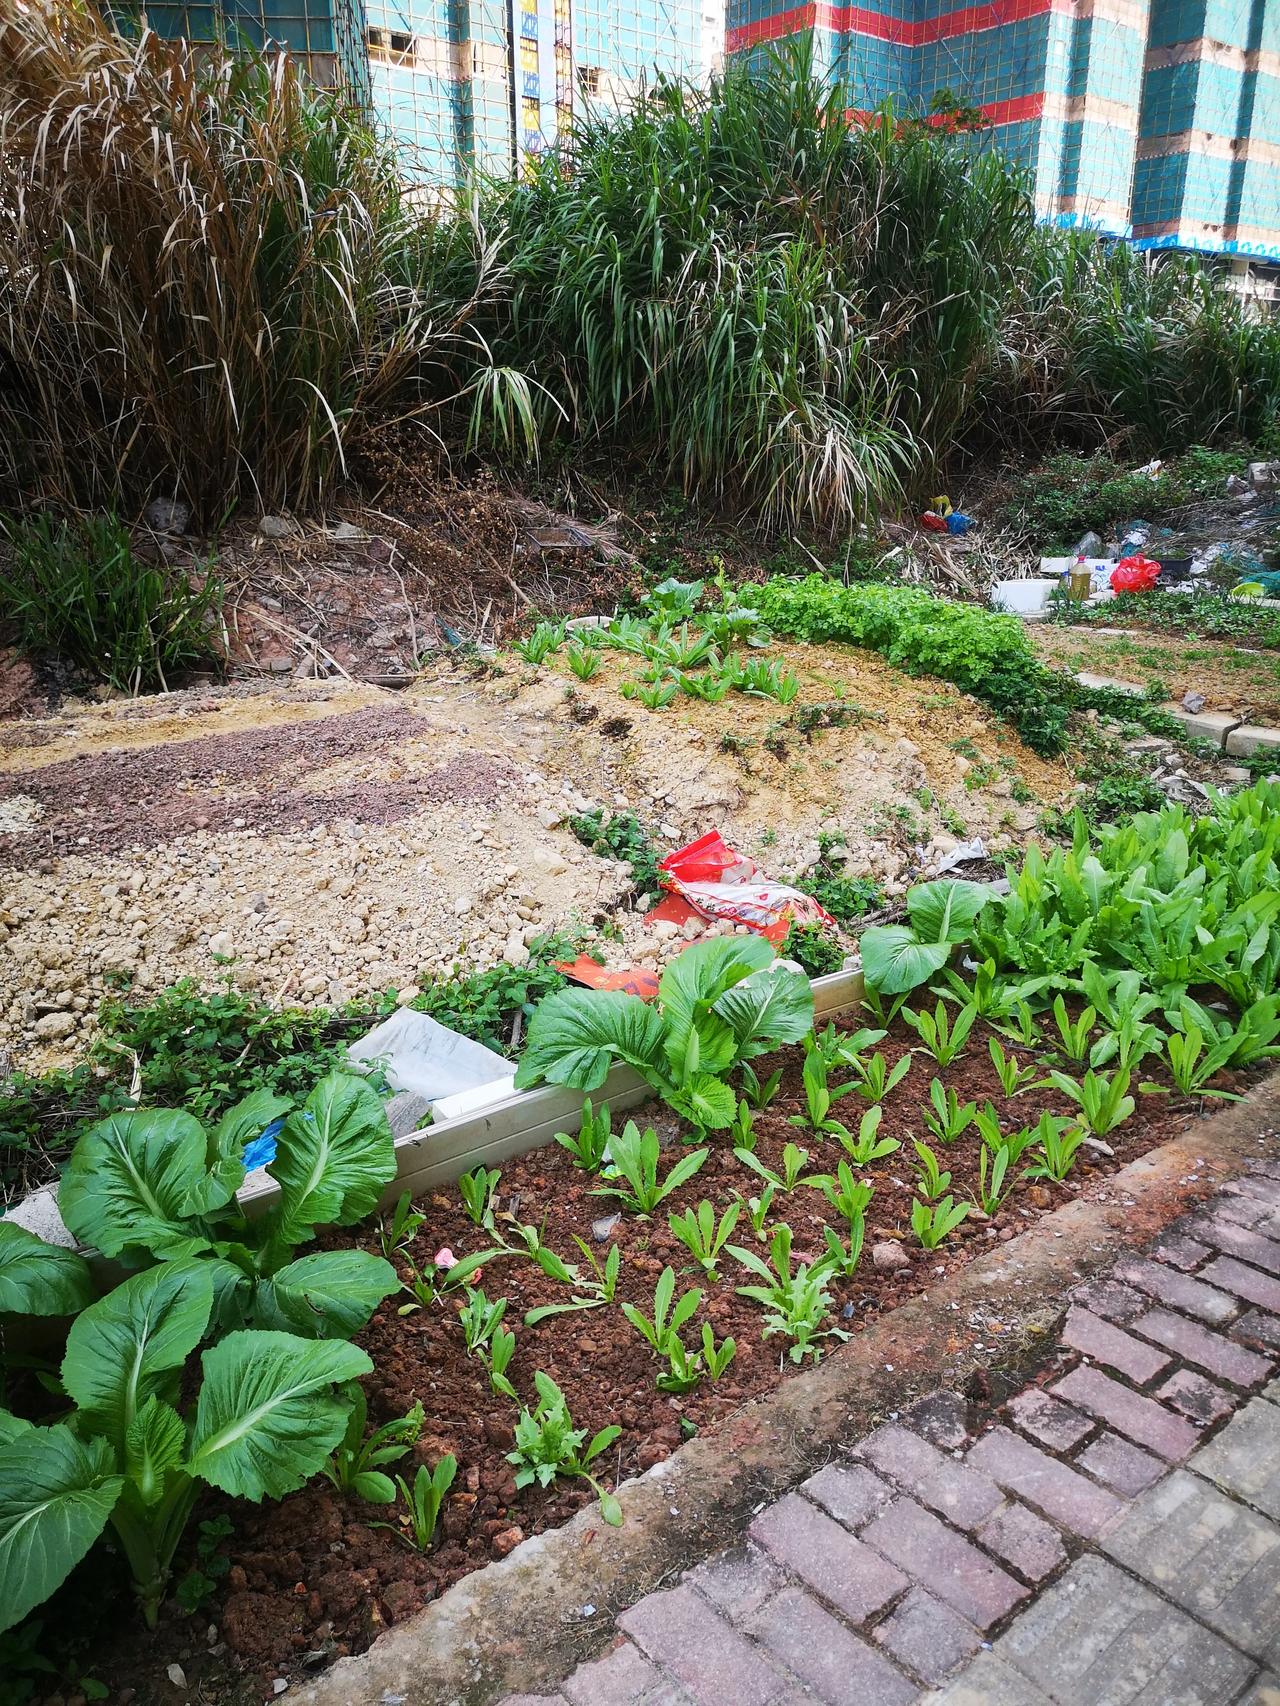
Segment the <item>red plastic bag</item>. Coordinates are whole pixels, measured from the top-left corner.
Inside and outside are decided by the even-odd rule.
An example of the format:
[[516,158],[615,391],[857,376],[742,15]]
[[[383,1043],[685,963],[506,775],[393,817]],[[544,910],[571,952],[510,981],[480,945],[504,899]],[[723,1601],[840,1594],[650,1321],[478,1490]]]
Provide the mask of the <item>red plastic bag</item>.
[[[783,940],[793,919],[803,923],[817,922],[836,930],[836,922],[816,901],[795,888],[763,878],[752,860],[730,848],[717,831],[711,831],[665,857],[658,866],[664,888],[687,903],[699,916],[744,925],[764,936],[776,946]],[[650,917],[662,915],[661,906]]]
[[1122,559],[1110,576],[1110,584],[1115,592],[1136,592],[1149,590],[1155,586],[1160,573],[1160,564],[1154,560],[1140,554]]

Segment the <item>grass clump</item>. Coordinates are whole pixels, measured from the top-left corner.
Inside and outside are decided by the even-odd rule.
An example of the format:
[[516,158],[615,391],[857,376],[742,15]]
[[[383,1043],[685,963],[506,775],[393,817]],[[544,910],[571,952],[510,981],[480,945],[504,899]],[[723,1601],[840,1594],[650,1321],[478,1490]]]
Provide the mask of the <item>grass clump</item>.
[[790,879],[792,885],[815,900],[841,925],[850,925],[884,903],[883,889],[873,879],[847,876],[838,855],[838,850],[846,845],[846,837],[838,832],[823,831],[818,834],[818,861],[806,874]]
[[406,201],[392,148],[378,139],[341,93],[316,87],[290,56],[166,40],[80,0],[65,5],[6,8],[0,32],[0,150],[7,190],[0,200],[0,346],[7,370],[0,392],[0,485],[57,496],[73,507],[133,509],[157,492],[189,502],[199,522],[214,525],[242,498],[266,507],[307,506],[328,493],[369,431],[391,414],[449,407],[457,416],[452,436],[484,435],[498,400],[507,425],[518,413],[508,376],[494,372],[471,332],[471,314],[495,272],[492,254],[466,217],[438,218]]
[[221,585],[210,563],[192,580],[186,574],[142,560],[134,551],[129,531],[115,515],[65,519],[43,515],[29,519],[0,519],[5,561],[0,561],[0,621],[12,626],[23,650],[34,656],[57,655],[90,679],[101,679],[128,693],[165,689],[183,673],[199,665],[218,662],[210,629],[220,607]]
[[571,816],[569,826],[579,841],[597,856],[626,862],[630,868],[633,883],[638,893],[657,896],[663,892],[658,870],[659,850],[637,815],[628,811],[618,811],[607,817],[602,809]]

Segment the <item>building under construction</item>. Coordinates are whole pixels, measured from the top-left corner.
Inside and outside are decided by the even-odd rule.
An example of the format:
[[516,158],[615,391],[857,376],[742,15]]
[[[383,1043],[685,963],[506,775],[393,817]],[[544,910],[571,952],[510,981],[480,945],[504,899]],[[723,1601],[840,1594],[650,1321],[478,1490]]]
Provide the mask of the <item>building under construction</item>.
[[728,0],[727,51],[763,64],[771,42],[812,29],[818,63],[842,79],[852,110],[871,109],[891,99],[926,108],[940,90],[984,111],[991,141],[1031,171],[1040,215],[1064,224],[1084,224],[1148,248],[1175,247],[1242,257],[1280,258],[1280,0],[995,0],[956,7],[947,0],[882,0],[866,5],[789,4],[784,0]]
[[148,22],[162,34],[200,41],[222,39],[283,45],[305,60],[315,76],[326,83],[340,79],[365,99],[399,144],[407,173],[421,181],[455,183],[471,167],[500,174],[518,170],[525,159],[556,144],[577,110],[619,108],[656,70],[693,78],[707,74],[723,57],[725,0],[425,0],[181,0],[148,9]]

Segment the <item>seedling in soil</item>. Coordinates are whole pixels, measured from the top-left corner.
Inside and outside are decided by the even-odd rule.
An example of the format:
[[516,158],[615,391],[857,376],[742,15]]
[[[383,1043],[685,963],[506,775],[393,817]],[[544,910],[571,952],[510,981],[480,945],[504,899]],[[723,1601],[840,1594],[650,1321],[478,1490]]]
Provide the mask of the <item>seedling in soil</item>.
[[713,1206],[709,1200],[699,1201],[696,1211],[691,1208],[680,1214],[672,1213],[668,1219],[670,1229],[688,1249],[710,1280],[718,1278],[716,1262],[719,1253],[736,1226],[742,1207],[737,1201],[728,1207],[717,1223]]
[[602,1104],[597,1115],[593,1110],[591,1101],[588,1097],[584,1102],[579,1132],[576,1136],[560,1133],[555,1134],[555,1141],[569,1152],[576,1166],[594,1175],[603,1164],[611,1133],[611,1115],[608,1103]]
[[775,1190],[781,1190],[788,1193],[795,1188],[809,1159],[809,1151],[789,1142],[784,1147],[781,1159],[782,1173],[778,1173],[771,1169],[752,1152],[745,1150],[735,1150],[736,1158],[753,1171]]
[[1025,1176],[1030,1179],[1048,1179],[1062,1183],[1071,1171],[1076,1153],[1084,1140],[1085,1132],[1080,1126],[1045,1112],[1031,1136],[1040,1149],[1042,1159],[1026,1169]]
[[1136,1020],[1145,1019],[1160,1006],[1159,998],[1144,987],[1141,973],[1132,969],[1116,972],[1104,970],[1091,960],[1084,960],[1080,972],[1080,984],[1087,1001],[1105,1025],[1116,1031],[1125,1017],[1130,1015]]
[[1033,1084],[1038,1076],[1035,1066],[1022,1067],[1015,1053],[1006,1054],[998,1039],[992,1035],[989,1039],[989,1053],[998,1075],[1006,1097],[1011,1097]]
[[633,654],[641,654],[650,634],[650,624],[642,618],[628,614],[616,618],[607,629],[601,631],[600,643],[606,647]]
[[458,1184],[468,1216],[477,1225],[491,1230],[493,1226],[494,1201],[501,1175],[499,1169],[487,1170],[482,1166],[460,1177]]
[[717,1347],[710,1323],[704,1323],[702,1330],[702,1345],[700,1350],[691,1355],[678,1339],[670,1344],[667,1352],[668,1372],[657,1375],[657,1385],[661,1390],[673,1393],[681,1393],[690,1390],[707,1374],[714,1382],[724,1373],[736,1353],[736,1341],[728,1336]]
[[941,1170],[938,1157],[928,1145],[918,1140],[912,1140],[921,1164],[917,1176],[917,1182],[921,1195],[931,1202],[940,1199],[950,1186],[951,1172]]
[[574,1239],[592,1269],[594,1278],[584,1281],[574,1269],[574,1286],[582,1294],[567,1302],[535,1307],[526,1313],[524,1320],[526,1326],[533,1326],[553,1316],[589,1310],[613,1302],[615,1297],[620,1263],[620,1247],[612,1244],[602,1267],[589,1245],[575,1233]]
[[515,649],[523,660],[533,665],[539,665],[564,644],[566,631],[564,625],[540,622],[526,639],[516,642]]
[[909,996],[909,991],[893,995],[887,1001],[883,992],[875,989],[867,988],[864,993],[862,1004],[881,1027],[888,1028],[904,1006]]
[[928,1250],[935,1250],[969,1214],[969,1205],[955,1203],[949,1195],[931,1206],[917,1199],[913,1201],[912,1214],[912,1228],[922,1246]]
[[839,1161],[835,1175],[828,1174],[812,1176],[804,1182],[821,1191],[828,1204],[836,1213],[849,1222],[862,1218],[874,1194],[875,1187],[868,1182],[856,1178],[846,1161]]
[[653,1128],[647,1128],[642,1137],[634,1121],[628,1121],[622,1132],[612,1139],[610,1153],[611,1164],[605,1177],[624,1183],[608,1183],[591,1194],[617,1196],[626,1208],[647,1219],[666,1197],[694,1176],[706,1161],[709,1150],[702,1148],[680,1157],[661,1183],[658,1177],[660,1147],[658,1137]]
[[546,1372],[538,1369],[533,1376],[538,1397],[534,1410],[523,1409],[514,1429],[514,1449],[506,1458],[516,1469],[515,1480],[518,1490],[536,1482],[545,1489],[558,1476],[585,1478],[599,1497],[603,1520],[611,1526],[622,1526],[622,1510],[615,1496],[604,1489],[588,1467],[620,1436],[621,1428],[614,1423],[600,1430],[583,1451],[587,1430],[574,1427],[564,1394]]
[[843,1340],[850,1336],[840,1329],[823,1327],[831,1309],[831,1299],[826,1287],[832,1271],[829,1259],[792,1266],[792,1231],[785,1223],[774,1229],[768,1262],[750,1249],[732,1245],[729,1252],[764,1283],[736,1288],[739,1294],[758,1302],[768,1311],[763,1330],[765,1337],[781,1332],[792,1341],[788,1358],[798,1365],[806,1355],[818,1358],[822,1353],[816,1341],[829,1335]]
[[739,667],[737,685],[742,692],[755,696],[771,698],[784,705],[792,703],[798,694],[800,683],[797,677],[783,669],[779,663],[753,657]]
[[1014,1181],[1007,1178],[1010,1161],[1010,1150],[1003,1146],[991,1150],[984,1144],[979,1153],[979,1176],[977,1192],[973,1199],[974,1205],[990,1218],[998,1212]]
[[1063,997],[1059,994],[1054,1001],[1052,1011],[1059,1035],[1062,1052],[1074,1063],[1083,1063],[1089,1055],[1091,1034],[1098,1016],[1093,1008],[1086,1006],[1076,1021],[1071,1021]]
[[352,1403],[347,1426],[342,1440],[320,1471],[340,1493],[353,1493],[371,1503],[385,1505],[394,1503],[396,1488],[391,1478],[381,1472],[382,1466],[402,1459],[420,1436],[424,1420],[422,1403],[415,1403],[404,1416],[385,1423],[366,1438],[367,1400],[359,1383],[353,1381],[342,1390]]
[[977,1016],[977,1007],[972,1002],[960,1009],[952,1022],[945,1001],[939,1000],[932,1015],[925,1008],[918,1012],[904,1008],[902,1017],[920,1036],[923,1046],[945,1070],[962,1051]]
[[675,1271],[669,1266],[663,1270],[655,1288],[652,1316],[648,1316],[637,1306],[628,1302],[621,1303],[622,1312],[630,1324],[638,1331],[658,1357],[667,1357],[674,1344],[678,1344],[680,1328],[692,1317],[702,1302],[703,1292],[695,1287],[687,1291],[673,1305],[675,1285]]
[[740,1202],[744,1203],[756,1238],[763,1241],[765,1234],[765,1224],[772,1207],[775,1191],[774,1184],[768,1184],[759,1197],[744,1198],[738,1193]]
[[903,1055],[890,1071],[884,1054],[877,1052],[870,1060],[861,1065],[859,1079],[856,1084],[856,1092],[875,1105],[879,1105],[887,1094],[898,1085],[910,1070],[911,1058],[909,1053]]
[[[174,1597],[181,1608],[193,1616],[215,1594],[218,1581],[228,1574],[231,1566],[231,1559],[219,1550],[222,1543],[233,1537],[234,1525],[225,1514],[216,1518],[199,1522],[196,1546],[196,1562],[176,1585]],[[79,1692],[90,1700],[108,1698],[108,1692],[101,1684],[101,1693],[92,1693],[85,1686],[85,1679],[81,1679]],[[0,1652],[9,1649],[12,1636],[0,1643]],[[394,1486],[390,1495],[394,1499]],[[14,1698],[25,1698],[20,1694]]]
[[829,1023],[823,1032],[813,1034],[813,1045],[818,1048],[829,1071],[847,1067],[862,1068],[864,1052],[884,1040],[887,1033],[881,1029],[862,1028],[852,1033],[838,1032],[833,1022]]
[[976,1110],[975,1102],[959,1103],[957,1093],[952,1088],[945,1088],[939,1079],[935,1078],[931,1081],[930,1095],[931,1109],[922,1111],[925,1124],[939,1142],[946,1144],[956,1141],[974,1121]]
[[505,1298],[490,1302],[482,1289],[466,1287],[466,1303],[459,1311],[459,1321],[463,1329],[467,1353],[483,1358],[495,1332],[503,1321],[508,1302]]
[[947,989],[937,991],[956,1000],[961,1007],[972,1004],[980,1018],[995,1023],[1015,1012],[1019,1004],[1029,1002],[1051,981],[1050,977],[1014,978],[999,973],[994,959],[986,959],[978,966],[971,984],[953,970],[947,969],[943,975]]
[[798,1126],[811,1126],[816,1132],[844,1130],[839,1123],[829,1118],[830,1110],[835,1101],[856,1091],[858,1087],[857,1082],[851,1082],[834,1090],[829,1089],[828,1065],[821,1045],[806,1038],[806,1051],[802,1075],[802,1081],[806,1100],[807,1116],[795,1115],[789,1117],[791,1123]]
[[515,1233],[518,1244],[507,1245],[500,1251],[481,1252],[484,1257],[491,1257],[500,1254],[515,1254],[528,1256],[549,1278],[570,1287],[577,1286],[579,1276],[576,1267],[566,1263],[544,1240],[541,1229],[528,1224],[522,1225],[516,1224]]
[[865,1166],[899,1150],[901,1146],[899,1140],[889,1137],[878,1137],[878,1130],[884,1110],[877,1104],[865,1112],[860,1121],[858,1137],[854,1139],[851,1133],[844,1129],[837,1133],[842,1146],[856,1165]]
[[667,707],[674,699],[679,689],[677,682],[665,678],[655,682],[629,681],[622,684],[621,691],[624,697],[636,700],[649,710],[657,710]]
[[682,691],[690,696],[711,704],[719,704],[727,697],[733,683],[720,672],[699,676],[682,672],[676,678]]
[[1003,1022],[993,1020],[994,1028],[1003,1035],[1025,1047],[1033,1047],[1039,1040],[1039,1029],[1033,1014],[1026,1001],[1018,1001],[1005,1017]]
[[654,646],[648,654],[654,661],[668,665],[678,672],[692,671],[712,662],[715,656],[714,648],[710,635],[699,629],[691,630],[686,622],[682,628]]
[[1040,1087],[1055,1087],[1079,1108],[1081,1122],[1094,1137],[1102,1138],[1121,1124],[1135,1111],[1135,1100],[1127,1094],[1131,1077],[1129,1070],[1120,1069],[1111,1074],[1096,1072],[1090,1069],[1080,1081],[1054,1069]]
[[771,1073],[765,1080],[761,1081],[753,1067],[745,1061],[740,1067],[742,1092],[752,1109],[759,1111],[765,1109],[776,1096],[781,1085],[782,1071],[778,1069]]
[[833,1272],[845,1279],[852,1278],[856,1272],[863,1248],[865,1233],[864,1217],[859,1213],[850,1218],[849,1241],[847,1247],[832,1227],[824,1227],[824,1238]]
[[757,1141],[752,1110],[746,1099],[740,1098],[737,1104],[737,1112],[728,1133],[729,1143],[736,1149],[740,1148],[749,1151],[754,1151]]
[[390,1260],[396,1256],[405,1254],[420,1228],[425,1222],[426,1216],[414,1209],[410,1192],[405,1191],[399,1198],[389,1219],[384,1215],[379,1222],[379,1239],[384,1257]]
[[429,1551],[433,1546],[444,1499],[453,1483],[457,1470],[457,1460],[451,1453],[440,1459],[433,1471],[421,1465],[412,1483],[397,1475],[396,1482],[404,1501],[409,1521],[408,1534],[391,1524],[378,1523],[370,1526],[386,1528],[420,1552]]
[[1164,1043],[1172,1077],[1178,1090],[1187,1095],[1197,1094],[1239,1100],[1228,1091],[1207,1089],[1208,1081],[1229,1063],[1235,1050],[1235,1034],[1224,1041],[1218,1041],[1206,1051],[1204,1035],[1199,1026],[1184,1012],[1182,1016],[1184,1030],[1171,1032]]
[[571,671],[579,680],[588,681],[598,673],[602,661],[598,648],[586,645],[580,641],[570,645],[566,655],[566,660]]
[[1118,1068],[1131,1070],[1138,1066],[1148,1055],[1159,1052],[1163,1036],[1156,1026],[1137,1017],[1132,1013],[1126,1013],[1116,1027],[1106,1029],[1090,1049],[1089,1064],[1096,1069],[1113,1063]]
[[403,1290],[412,1300],[397,1307],[397,1314],[403,1318],[422,1308],[430,1307],[436,1302],[437,1284],[441,1276],[433,1264],[424,1270],[406,1254],[405,1258],[409,1271],[409,1277],[401,1283]]

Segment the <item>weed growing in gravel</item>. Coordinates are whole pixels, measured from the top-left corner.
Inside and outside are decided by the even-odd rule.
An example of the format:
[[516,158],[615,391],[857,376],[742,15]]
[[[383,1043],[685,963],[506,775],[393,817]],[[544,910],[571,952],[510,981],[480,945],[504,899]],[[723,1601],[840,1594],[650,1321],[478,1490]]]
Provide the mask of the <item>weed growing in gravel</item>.
[[578,840],[597,856],[623,861],[629,865],[633,884],[638,893],[656,896],[662,892],[658,870],[658,848],[638,816],[630,811],[616,811],[609,815],[598,809],[569,817],[569,826]]

